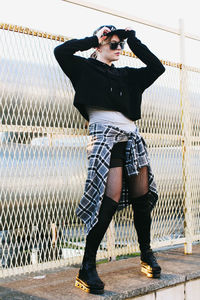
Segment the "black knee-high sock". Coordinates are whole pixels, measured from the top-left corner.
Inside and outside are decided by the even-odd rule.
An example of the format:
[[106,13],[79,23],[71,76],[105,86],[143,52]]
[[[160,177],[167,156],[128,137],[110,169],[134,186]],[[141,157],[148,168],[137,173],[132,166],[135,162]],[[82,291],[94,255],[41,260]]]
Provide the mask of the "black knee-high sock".
[[116,211],[118,206],[118,202],[115,201],[109,197],[105,195],[104,195],[100,209],[98,217],[98,221],[93,228],[92,228],[87,236],[86,240],[85,251],[83,259],[83,265],[89,258],[91,262],[92,259],[92,263],[96,263],[96,254],[99,246],[103,238],[112,219],[112,218]]
[[148,199],[148,194],[150,193],[148,193],[136,198],[132,198],[132,205],[134,213],[134,223],[138,238],[140,249],[141,252],[145,252],[147,250],[151,248],[150,245],[150,239],[151,219],[151,211]]

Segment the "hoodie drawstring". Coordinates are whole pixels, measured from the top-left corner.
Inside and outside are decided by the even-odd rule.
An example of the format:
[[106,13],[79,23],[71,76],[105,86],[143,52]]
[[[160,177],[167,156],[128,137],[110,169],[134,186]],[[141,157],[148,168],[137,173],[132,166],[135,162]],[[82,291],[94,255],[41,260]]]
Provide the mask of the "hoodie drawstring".
[[[117,77],[119,89],[119,96],[121,97],[123,94],[122,83],[121,85],[120,76],[118,79]],[[106,74],[110,84],[109,83],[110,89],[111,94],[113,91],[112,83],[111,79],[109,75],[109,71],[107,70]],[[116,80],[116,77],[115,78]]]
[[[112,81],[111,79],[113,76],[113,79],[118,81],[119,92],[119,96],[122,97],[123,93],[123,90],[121,82],[121,77],[117,74],[119,74],[116,69],[114,64],[113,63],[110,67],[104,63],[103,63],[92,58],[91,57],[91,61],[98,65],[99,65],[99,71],[103,72],[107,77],[109,84],[109,92],[112,93],[113,91]],[[117,73],[116,75],[112,74],[113,71]]]

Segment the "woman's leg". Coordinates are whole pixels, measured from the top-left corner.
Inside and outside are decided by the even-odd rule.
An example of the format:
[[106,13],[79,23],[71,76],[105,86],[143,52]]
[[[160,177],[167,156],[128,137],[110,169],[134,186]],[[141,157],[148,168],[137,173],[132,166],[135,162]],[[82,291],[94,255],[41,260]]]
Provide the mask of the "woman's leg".
[[148,170],[147,166],[145,166],[141,168],[138,175],[133,175],[128,177],[129,194],[131,198],[137,198],[147,193],[149,189],[148,182]]
[[86,249],[88,248],[92,249],[93,253],[96,255],[99,245],[105,234],[115,212],[116,212],[118,205],[122,188],[122,167],[111,167],[108,173],[108,178],[106,186],[105,191],[99,213],[98,217],[98,221],[93,228],[92,228],[87,236],[86,241]]
[[99,213],[98,217],[98,221],[93,228],[92,228],[87,236],[86,241],[86,249],[92,249],[93,252],[96,257],[97,250],[105,234],[114,214],[116,212],[118,205],[122,188],[122,167],[111,167],[108,173],[108,178],[106,186],[105,191]]
[[122,171],[123,161],[121,160],[116,161],[112,158],[110,165],[110,169],[108,175],[105,191],[99,213],[98,217],[98,221],[95,225],[90,231],[86,238],[86,242],[84,255],[81,268],[77,277],[75,285],[85,291],[96,294],[100,294],[104,292],[104,284],[99,277],[96,268],[96,256],[98,248],[116,211],[118,206],[118,201],[119,201],[122,188]]
[[148,172],[147,167],[142,167],[138,175],[134,175],[129,177],[128,180],[129,192],[129,196],[131,199],[131,201],[134,213],[134,224],[137,232],[138,240],[141,252],[143,252],[146,250],[150,249],[150,236],[151,218],[151,214],[148,199]]
[[[109,171],[108,173],[108,177],[105,192],[106,195],[112,199],[117,202],[119,202],[121,194],[122,188],[122,167],[113,167],[111,166]],[[115,159],[116,164],[120,159],[118,161],[116,160]],[[111,161],[114,162],[114,159]]]
[[155,257],[152,252],[150,244],[151,238],[150,240],[151,220],[151,209],[149,203],[149,197],[151,197],[149,192],[148,177],[148,167],[146,166],[141,168],[138,175],[129,176],[127,179],[128,180],[129,194],[131,201],[134,213],[134,223],[138,238],[138,240],[141,252],[141,259],[142,271],[149,277],[159,277],[161,269],[157,262]]

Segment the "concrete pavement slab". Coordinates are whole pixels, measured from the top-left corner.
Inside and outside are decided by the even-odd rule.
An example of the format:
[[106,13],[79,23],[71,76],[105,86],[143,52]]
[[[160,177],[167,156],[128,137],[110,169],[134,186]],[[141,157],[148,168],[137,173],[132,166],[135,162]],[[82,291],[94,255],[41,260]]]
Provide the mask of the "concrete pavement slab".
[[100,278],[105,282],[105,293],[102,295],[94,295],[86,293],[74,286],[76,276],[80,266],[62,268],[52,271],[45,271],[38,273],[33,273],[21,276],[0,280],[0,299],[5,300],[14,299],[55,300],[79,300],[92,299],[97,300],[110,299],[125,299],[140,295],[143,295],[162,288],[179,284],[187,280],[198,278],[200,277],[200,243],[193,246],[193,255],[185,255],[183,247],[165,250],[166,251],[158,251],[156,255],[162,268],[162,274],[160,279],[147,278],[144,274],[140,272],[140,257],[134,257],[96,265]]

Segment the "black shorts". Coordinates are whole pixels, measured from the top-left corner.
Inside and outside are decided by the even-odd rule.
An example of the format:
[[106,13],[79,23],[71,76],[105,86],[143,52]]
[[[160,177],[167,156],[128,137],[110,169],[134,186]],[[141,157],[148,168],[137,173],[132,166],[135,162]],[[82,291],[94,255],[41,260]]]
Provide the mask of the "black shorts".
[[125,142],[119,142],[115,144],[114,145],[111,151],[110,168],[115,167],[122,167],[124,163],[125,157],[125,150],[127,142],[128,141],[123,141]]

